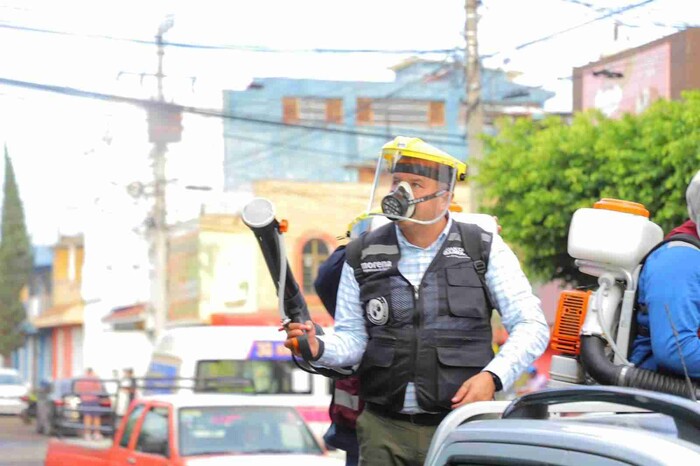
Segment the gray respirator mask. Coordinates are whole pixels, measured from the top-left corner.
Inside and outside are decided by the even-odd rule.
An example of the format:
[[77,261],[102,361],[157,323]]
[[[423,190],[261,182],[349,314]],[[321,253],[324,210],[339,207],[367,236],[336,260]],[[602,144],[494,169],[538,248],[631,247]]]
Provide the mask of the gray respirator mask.
[[415,205],[419,203],[427,201],[445,194],[447,190],[443,189],[431,194],[416,199],[408,182],[403,181],[399,183],[395,190],[384,197],[381,202],[382,212],[388,216],[411,218],[415,212]]

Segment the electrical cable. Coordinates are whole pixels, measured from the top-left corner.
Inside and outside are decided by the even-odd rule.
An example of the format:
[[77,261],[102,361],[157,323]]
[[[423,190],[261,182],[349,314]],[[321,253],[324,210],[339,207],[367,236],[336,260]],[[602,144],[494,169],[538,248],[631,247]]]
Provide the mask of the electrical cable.
[[[20,87],[66,95],[129,104],[151,109],[159,109],[176,113],[181,112],[259,124],[266,125],[299,129],[312,130],[330,133],[345,134],[386,139],[386,134],[377,132],[352,130],[348,129],[302,124],[294,124],[254,117],[228,114],[216,109],[209,109],[131,97],[88,91],[65,86],[52,85],[4,78],[0,78],[0,85]],[[466,139],[464,134],[445,134],[442,136],[454,138],[454,141],[440,138],[434,139],[435,143],[446,144],[455,144]]]

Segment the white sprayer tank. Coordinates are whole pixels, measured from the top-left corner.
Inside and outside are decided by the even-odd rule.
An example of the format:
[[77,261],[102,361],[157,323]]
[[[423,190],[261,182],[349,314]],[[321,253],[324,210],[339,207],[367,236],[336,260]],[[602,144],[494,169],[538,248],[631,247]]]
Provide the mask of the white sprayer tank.
[[581,259],[603,264],[621,267],[631,272],[651,249],[664,238],[661,227],[649,220],[649,212],[643,205],[633,202],[610,199],[602,199],[592,208],[580,208],[574,213],[569,231],[568,242],[568,254],[576,259]]

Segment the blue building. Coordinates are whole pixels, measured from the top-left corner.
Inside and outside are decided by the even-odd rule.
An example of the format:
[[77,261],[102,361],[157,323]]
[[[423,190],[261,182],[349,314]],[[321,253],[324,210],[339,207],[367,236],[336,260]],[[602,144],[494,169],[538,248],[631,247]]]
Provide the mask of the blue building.
[[51,379],[53,354],[51,329],[38,329],[30,322],[51,306],[53,258],[53,246],[35,246],[33,249],[34,263],[24,304],[27,312],[27,319],[22,325],[22,331],[25,336],[25,344],[14,352],[12,358],[13,366],[18,369],[25,381],[31,382],[34,387],[43,379]]
[[[463,63],[456,61],[431,61],[412,59],[392,68],[396,74],[394,82],[370,82],[275,78],[255,79],[244,91],[224,91],[224,112],[231,117],[224,119],[225,154],[224,185],[226,190],[236,190],[257,179],[288,179],[333,182],[359,180],[357,167],[375,161],[380,146],[397,135],[417,136],[459,158],[468,160],[468,145],[466,141],[466,98]],[[555,94],[547,91],[514,83],[503,70],[483,69],[482,74],[482,98],[485,117],[485,131],[492,132],[494,119],[501,115],[528,116],[542,114],[544,102]]]

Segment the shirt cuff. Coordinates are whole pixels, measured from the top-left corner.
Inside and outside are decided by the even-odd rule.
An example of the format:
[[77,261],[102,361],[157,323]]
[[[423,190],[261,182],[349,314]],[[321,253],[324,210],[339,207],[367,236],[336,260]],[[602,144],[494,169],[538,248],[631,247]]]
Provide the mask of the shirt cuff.
[[499,358],[498,355],[482,370],[492,373],[500,380],[501,384],[501,390],[504,390],[510,387],[514,381],[509,379],[510,369],[509,362],[503,358]]
[[312,361],[315,363],[314,365],[327,367],[332,365],[334,353],[333,345],[327,345],[325,341],[321,337],[317,336],[319,343],[320,347],[323,346],[323,351],[316,360]]

